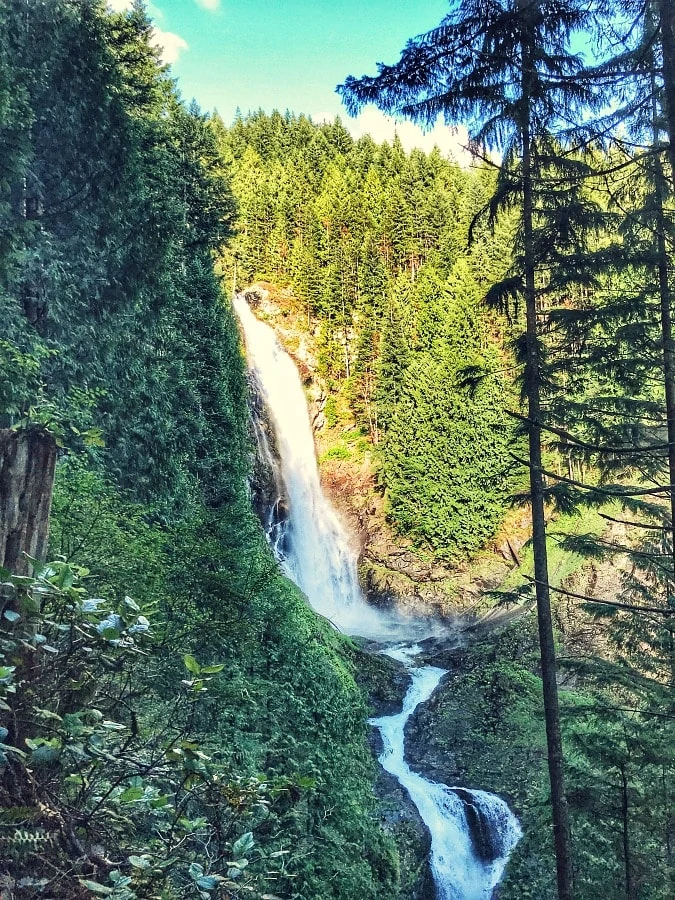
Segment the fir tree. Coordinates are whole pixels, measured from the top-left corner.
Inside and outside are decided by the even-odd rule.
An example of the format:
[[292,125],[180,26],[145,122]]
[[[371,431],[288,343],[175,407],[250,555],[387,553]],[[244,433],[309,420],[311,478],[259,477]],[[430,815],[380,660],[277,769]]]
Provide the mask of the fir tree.
[[494,147],[503,153],[502,175],[494,203],[495,208],[517,197],[520,208],[520,241],[515,275],[493,293],[493,297],[523,296],[527,323],[523,349],[524,391],[528,405],[527,419],[535,575],[558,878],[559,900],[571,900],[573,892],[569,825],[564,786],[562,744],[559,719],[555,653],[548,581],[541,436],[543,417],[541,405],[542,354],[538,326],[537,268],[539,260],[535,233],[539,183],[545,169],[537,144],[584,100],[590,99],[586,85],[577,79],[581,63],[569,50],[570,34],[588,24],[588,5],[569,0],[532,3],[519,0],[487,4],[465,0],[434,30],[408,42],[399,62],[391,66],[380,65],[377,76],[349,79],[339,89],[351,113],[370,101],[389,112],[397,112],[424,124],[432,124],[440,114],[448,122],[467,123],[474,143]]

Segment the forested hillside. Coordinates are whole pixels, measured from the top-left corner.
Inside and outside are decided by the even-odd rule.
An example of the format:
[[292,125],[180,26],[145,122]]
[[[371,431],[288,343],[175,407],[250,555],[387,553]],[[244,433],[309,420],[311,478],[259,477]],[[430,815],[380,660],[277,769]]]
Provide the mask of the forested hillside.
[[[571,0],[482,3],[466,0],[453,5],[437,28],[411,39],[393,64],[380,64],[375,74],[347,78],[338,89],[353,114],[369,103],[427,126],[441,116],[447,124],[464,124],[483,155],[491,152],[499,173],[487,210],[489,223],[513,222],[513,253],[507,270],[485,294],[484,301],[516,320],[513,373],[521,389],[520,422],[528,447],[512,454],[528,471],[532,559],[505,587],[501,600],[518,604],[525,617],[479,649],[438,709],[446,745],[492,785],[518,793],[525,807],[526,838],[515,852],[502,896],[665,898],[673,894],[673,750],[675,442],[675,363],[672,325],[675,180],[675,20],[669,0],[640,3],[588,3]],[[579,555],[576,581],[556,582],[554,561],[561,551]],[[483,733],[489,753],[504,740],[504,753],[516,752],[509,765],[501,753],[489,759],[479,752]],[[463,754],[464,725],[468,727],[470,755]],[[589,510],[605,525],[589,527]],[[524,770],[528,783],[516,784]]]
[[398,882],[396,853],[371,818],[373,765],[365,746],[365,704],[354,682],[350,645],[314,617],[297,590],[278,574],[252,515],[246,480],[250,467],[245,380],[237,330],[213,269],[214,254],[232,232],[236,207],[212,131],[199,109],[184,106],[151,41],[151,25],[140,7],[128,14],[107,15],[101,2],[9,0],[0,7],[0,404],[0,424],[19,433],[47,426],[59,444],[49,563],[20,578],[3,571],[0,682],[0,894],[16,898],[113,896],[118,898],[219,896],[392,897]]
[[[467,172],[438,152],[405,152],[399,140],[377,146],[369,136],[355,141],[339,121],[317,126],[304,116],[258,113],[238,118],[229,129],[216,118],[212,123],[224,161],[233,168],[232,186],[239,205],[238,233],[224,259],[225,271],[243,287],[259,279],[292,290],[317,357],[319,376],[329,389],[329,415],[339,417],[341,408],[347,407],[364,437],[377,451],[377,478],[386,495],[389,518],[400,532],[442,560],[457,561],[478,550],[493,536],[503,518],[509,487],[507,447],[510,429],[502,410],[508,387],[504,324],[488,318],[479,303],[484,292],[503,274],[509,258],[509,222],[503,223],[496,237],[479,225],[469,246],[469,226],[494,189],[494,174],[485,166]],[[468,369],[494,374],[473,391],[463,383]]]
[[[0,505],[14,497],[22,447],[40,445],[57,457],[48,560],[20,557],[12,571],[0,568],[0,900],[190,900],[367,900],[426,900],[432,891],[425,829],[392,778],[374,795],[375,763],[367,741],[368,699],[388,718],[405,694],[412,658],[450,673],[401,729],[402,760],[438,783],[492,791],[509,801],[524,830],[497,891],[501,900],[671,900],[675,886],[675,335],[675,19],[670,1],[458,0],[438,28],[409,41],[398,61],[338,87],[350,114],[370,103],[428,127],[439,117],[467,128],[477,157],[468,170],[441,155],[351,136],[340,120],[317,125],[304,115],[256,112],[228,122],[184,102],[154,43],[153,26],[139,1],[126,13],[111,13],[104,0],[3,0],[0,13]],[[394,647],[395,663],[363,650],[314,613],[274,559],[251,508],[254,456],[243,348],[227,296],[233,286],[271,299],[277,328],[306,349],[324,394],[317,409],[333,442],[324,455],[365,472],[404,554],[427,567],[413,572],[410,619],[383,618],[405,628],[423,608],[416,578],[436,579],[443,597],[434,609],[459,614],[448,573],[464,572],[484,621],[435,618],[432,639]],[[487,592],[476,554],[518,516],[521,541],[506,541],[500,589]],[[0,563],[17,541],[0,520]],[[486,821],[464,804],[465,835]],[[26,520],[25,492],[11,511]],[[47,465],[32,480],[51,481]]]

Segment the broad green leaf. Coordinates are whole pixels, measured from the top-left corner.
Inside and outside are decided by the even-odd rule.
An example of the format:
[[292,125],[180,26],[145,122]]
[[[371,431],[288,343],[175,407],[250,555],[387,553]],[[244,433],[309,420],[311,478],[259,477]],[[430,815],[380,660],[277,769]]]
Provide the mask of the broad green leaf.
[[116,731],[121,731],[126,730],[127,726],[109,720],[105,720],[101,723],[101,727],[107,730]]
[[60,756],[60,749],[49,746],[40,746],[30,754],[30,764],[36,766],[47,765],[55,761]]
[[251,832],[246,832],[237,839],[233,846],[232,851],[233,856],[237,859],[244,856],[253,848],[255,841]]
[[119,630],[113,627],[107,627],[102,629],[100,633],[103,638],[107,640],[114,640],[119,638],[121,633]]
[[114,889],[96,882],[84,879],[80,879],[80,883],[88,889],[96,894],[103,896],[108,896],[112,894]]
[[129,787],[120,794],[118,799],[122,802],[134,802],[143,798],[144,794],[144,789],[140,787]]
[[199,863],[193,862],[190,866],[188,870],[189,875],[196,881],[203,876],[204,872],[203,868]]
[[184,663],[187,670],[191,673],[195,675],[199,675],[201,671],[201,667],[197,661],[192,655],[186,654],[184,657]]

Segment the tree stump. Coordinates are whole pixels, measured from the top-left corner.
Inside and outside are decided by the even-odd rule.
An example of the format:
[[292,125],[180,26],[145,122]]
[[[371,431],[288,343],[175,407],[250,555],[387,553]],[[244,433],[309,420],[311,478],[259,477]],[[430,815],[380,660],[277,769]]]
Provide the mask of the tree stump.
[[0,566],[17,575],[29,575],[30,565],[24,554],[44,561],[47,552],[49,524],[57,449],[54,437],[44,429],[35,427],[22,430],[0,429]]

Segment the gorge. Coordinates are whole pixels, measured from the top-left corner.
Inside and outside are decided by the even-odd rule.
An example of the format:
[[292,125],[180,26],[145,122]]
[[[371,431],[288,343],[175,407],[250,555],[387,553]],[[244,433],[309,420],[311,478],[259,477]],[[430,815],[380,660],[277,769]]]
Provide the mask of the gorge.
[[242,294],[232,300],[244,334],[251,384],[256,403],[266,411],[272,434],[264,427],[259,416],[254,416],[258,455],[274,478],[274,489],[266,492],[268,508],[261,510],[268,541],[285,574],[303,590],[313,608],[342,631],[386,645],[381,652],[407,665],[411,682],[399,713],[370,720],[381,734],[384,747],[379,759],[384,769],[394,775],[409,794],[431,835],[431,864],[438,900],[489,900],[505,868],[509,854],[520,838],[520,826],[503,799],[483,791],[450,788],[430,781],[410,769],[405,757],[405,725],[412,713],[432,696],[446,672],[438,667],[414,664],[414,657],[422,651],[417,641],[443,633],[449,626],[369,606],[358,583],[356,555],[340,521],[321,488],[315,454],[313,436],[301,380],[293,360],[282,347],[272,327],[257,318]]
[[[328,41],[318,4],[275,4],[288,27],[316,23],[294,60],[284,35],[247,27],[252,45],[232,39],[229,26],[262,6],[206,0],[4,0],[0,9],[0,898],[10,900],[439,900],[671,900],[675,895],[675,490],[675,156],[675,74],[671,3],[454,1],[439,28],[427,33],[389,8],[353,20],[329,3],[346,41]],[[443,114],[471,130],[472,166],[436,146],[407,144],[402,130],[357,132],[336,114],[313,119],[308,88],[330,71],[351,113],[363,102],[402,102],[405,116]],[[271,64],[278,100],[262,93],[247,113],[245,65]],[[172,70],[158,51],[157,37],[184,31],[173,16],[184,16],[188,67]],[[248,296],[249,372],[229,288]],[[220,78],[205,53],[207,40],[233,76]],[[376,58],[390,57],[379,75],[356,77]],[[215,110],[212,89],[242,108]],[[412,33],[399,65],[389,55]],[[296,78],[296,62],[311,66],[308,79]],[[581,45],[606,58],[585,59]]]

